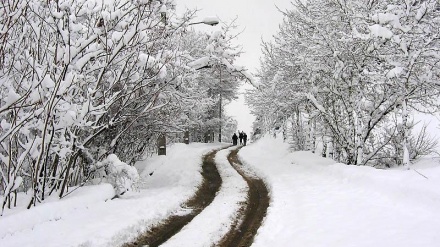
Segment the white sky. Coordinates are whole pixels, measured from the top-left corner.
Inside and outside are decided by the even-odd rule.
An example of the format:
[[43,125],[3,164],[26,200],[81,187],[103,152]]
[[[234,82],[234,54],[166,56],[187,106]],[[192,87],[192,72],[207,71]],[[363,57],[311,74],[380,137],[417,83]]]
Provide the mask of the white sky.
[[[260,50],[261,39],[270,40],[272,35],[276,34],[278,27],[282,20],[282,16],[276,8],[277,5],[280,9],[287,9],[290,5],[290,0],[274,0],[270,1],[266,0],[177,0],[177,10],[181,13],[187,8],[200,10],[197,15],[199,20],[209,16],[216,16],[223,21],[228,22],[236,18],[236,22],[239,26],[238,31],[244,30],[237,39],[237,43],[241,45],[244,52],[236,63],[249,69],[253,74],[259,66],[259,59],[261,55],[261,48]],[[244,98],[241,93],[239,100],[233,102],[226,107],[226,111],[238,121],[238,130],[243,130],[249,134],[252,129],[252,124],[254,117],[249,113],[249,109],[244,103]],[[199,27],[200,25],[196,28],[201,28],[205,30],[214,30],[218,27]],[[242,90],[251,86],[245,85]]]

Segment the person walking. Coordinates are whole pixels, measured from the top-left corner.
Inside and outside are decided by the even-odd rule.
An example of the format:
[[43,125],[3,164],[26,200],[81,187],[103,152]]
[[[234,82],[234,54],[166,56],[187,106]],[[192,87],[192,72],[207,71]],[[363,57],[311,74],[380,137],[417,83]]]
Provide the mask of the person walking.
[[232,137],[234,147],[236,144],[237,146],[237,140],[238,138],[235,132]]
[[242,145],[246,146],[247,140],[247,134],[245,133],[243,133],[243,142],[244,144]]
[[242,145],[243,141],[242,143],[243,139],[243,131],[238,133],[240,134],[239,135],[240,145]]

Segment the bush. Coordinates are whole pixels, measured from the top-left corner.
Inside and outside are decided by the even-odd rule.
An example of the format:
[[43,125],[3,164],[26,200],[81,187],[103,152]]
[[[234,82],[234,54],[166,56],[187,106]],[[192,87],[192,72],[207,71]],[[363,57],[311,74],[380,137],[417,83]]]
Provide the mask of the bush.
[[91,167],[93,174],[95,178],[92,182],[106,182],[111,184],[115,189],[118,195],[122,194],[131,189],[135,189],[136,185],[139,180],[139,175],[136,168],[132,167],[121,161],[119,159],[115,154],[111,154],[102,161]]

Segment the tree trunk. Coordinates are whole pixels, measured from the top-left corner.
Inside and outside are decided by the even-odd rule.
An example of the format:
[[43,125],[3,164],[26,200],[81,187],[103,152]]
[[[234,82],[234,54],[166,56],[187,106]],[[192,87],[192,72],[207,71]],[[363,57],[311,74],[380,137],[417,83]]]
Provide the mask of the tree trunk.
[[407,101],[406,94],[405,96],[402,103],[402,124],[403,138],[402,142],[403,154],[403,166],[407,169],[409,169],[410,163],[408,145],[409,134],[408,125],[408,118]]

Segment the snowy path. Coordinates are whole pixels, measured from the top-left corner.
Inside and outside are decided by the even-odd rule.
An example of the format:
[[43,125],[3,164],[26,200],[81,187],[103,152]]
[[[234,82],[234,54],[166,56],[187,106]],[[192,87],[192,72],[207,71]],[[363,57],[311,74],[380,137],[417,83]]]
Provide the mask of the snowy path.
[[209,246],[219,246],[223,247],[234,246],[251,246],[255,235],[265,216],[269,203],[268,191],[264,182],[260,179],[248,168],[244,167],[238,158],[237,153],[240,148],[232,147],[226,150],[222,150],[217,153],[215,160],[218,169],[222,180],[222,184],[213,202],[207,207],[179,232],[168,241],[161,245],[165,247],[192,246],[196,247]]
[[222,150],[217,153],[215,160],[222,179],[222,184],[219,191],[211,204],[206,208],[178,233],[162,245],[163,247],[182,246],[190,246],[194,247],[201,246],[210,246],[214,243],[219,242],[222,237],[228,232],[234,222],[235,216],[237,215],[241,205],[245,202],[248,188],[246,183],[240,175],[230,165],[226,157],[230,150],[237,147],[233,147],[226,150]]
[[176,234],[202,212],[208,207],[217,196],[219,190],[222,183],[222,179],[218,171],[215,161],[215,157],[219,150],[214,150],[202,157],[202,169],[201,174],[203,179],[199,184],[196,192],[181,205],[183,212],[171,215],[166,219],[160,222],[155,226],[151,228],[145,233],[139,236],[136,241],[129,244],[124,245],[124,247],[137,246],[152,246],[152,247],[161,245]]
[[[218,151],[215,157],[215,165],[221,178],[221,185],[212,201],[207,202],[208,206],[203,208],[197,208],[197,214],[188,218],[189,223],[182,228],[177,228],[171,222],[160,227],[159,233],[163,227],[167,231],[175,233],[173,229],[181,230],[164,243],[149,241],[135,243],[138,245],[148,244],[150,246],[159,246],[169,247],[190,246],[194,247],[213,246],[250,246],[259,227],[266,213],[269,202],[268,192],[263,181],[257,177],[248,168],[244,168],[237,155],[239,148],[235,146],[227,149]],[[216,153],[213,152],[205,157],[203,166],[204,174],[207,163],[213,162],[211,156]],[[216,188],[216,182],[212,184],[216,179],[207,177],[205,173],[203,181],[207,181]],[[169,221],[180,221],[174,218]],[[209,172],[213,173],[212,168]],[[169,234],[164,235],[168,238]]]

